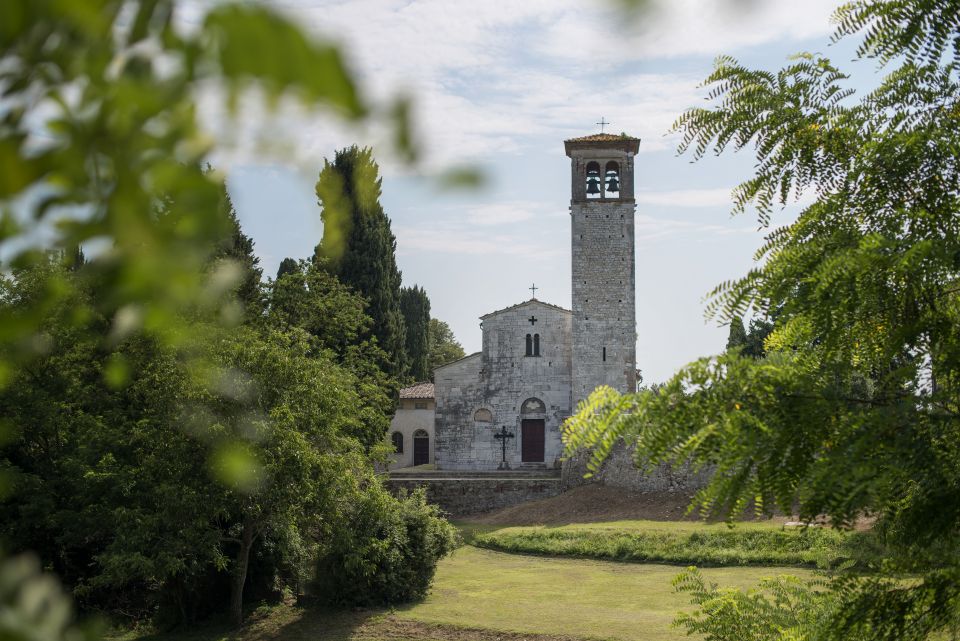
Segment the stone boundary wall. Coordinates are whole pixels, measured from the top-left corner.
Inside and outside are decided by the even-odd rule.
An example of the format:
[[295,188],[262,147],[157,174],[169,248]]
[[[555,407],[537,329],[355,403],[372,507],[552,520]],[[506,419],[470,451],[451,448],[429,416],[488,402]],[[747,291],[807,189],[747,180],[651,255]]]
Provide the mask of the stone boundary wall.
[[559,495],[564,489],[560,478],[527,479],[523,478],[499,479],[471,478],[450,478],[424,479],[388,479],[385,484],[394,495],[402,488],[409,492],[418,487],[425,487],[428,502],[438,505],[452,516],[459,516],[489,511],[533,500],[543,499]]
[[583,478],[588,471],[589,452],[582,452],[573,457],[564,460],[562,468],[562,482],[564,490],[589,483],[593,483],[640,492],[687,492],[697,490],[705,486],[710,477],[710,471],[702,471],[695,474],[686,467],[675,468],[665,465],[660,466],[650,474],[644,474],[635,467],[633,460],[633,449],[621,442],[616,445],[598,473],[588,479]]

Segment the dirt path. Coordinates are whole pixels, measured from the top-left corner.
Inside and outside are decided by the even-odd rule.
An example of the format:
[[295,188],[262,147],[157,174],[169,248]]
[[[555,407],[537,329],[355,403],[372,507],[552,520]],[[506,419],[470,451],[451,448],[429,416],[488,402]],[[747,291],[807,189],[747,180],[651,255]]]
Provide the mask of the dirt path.
[[582,641],[582,637],[561,636],[501,631],[477,628],[462,628],[449,625],[426,623],[399,619],[394,616],[388,616],[377,621],[365,624],[356,630],[350,638],[350,641],[483,641]]

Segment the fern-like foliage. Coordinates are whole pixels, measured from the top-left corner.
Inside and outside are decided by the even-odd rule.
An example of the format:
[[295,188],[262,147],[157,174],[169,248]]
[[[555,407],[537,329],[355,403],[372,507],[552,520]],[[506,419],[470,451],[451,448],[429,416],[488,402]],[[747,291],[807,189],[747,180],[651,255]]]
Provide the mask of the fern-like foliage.
[[[825,517],[836,527],[849,527],[864,516],[875,517],[887,553],[874,578],[841,575],[822,586],[816,617],[798,616],[791,625],[744,624],[737,634],[721,634],[710,618],[726,612],[704,595],[699,614],[683,620],[688,629],[714,639],[818,638],[921,639],[953,632],[960,613],[960,0],[857,0],[838,9],[836,38],[860,35],[859,56],[877,59],[887,73],[874,91],[856,97],[843,73],[822,55],[800,54],[778,72],[751,69],[723,55],[706,81],[708,106],[683,113],[672,128],[681,135],[680,151],[698,159],[709,153],[751,149],[757,158],[754,174],[733,191],[734,213],[756,208],[761,226],[770,229],[755,256],[756,266],[743,277],[718,285],[708,298],[707,316],[726,322],[749,313],[775,317],[775,328],[766,341],[767,358],[755,361],[732,353],[687,364],[657,392],[621,396],[610,390],[597,390],[565,428],[569,448],[593,448],[592,470],[598,467],[618,439],[635,444],[638,467],[683,463],[714,471],[711,483],[696,496],[695,505],[708,514],[732,518],[750,507],[763,514],[778,510],[806,518]],[[775,211],[803,193],[813,198],[794,222],[774,228]],[[749,596],[756,617],[780,617],[790,599]]]

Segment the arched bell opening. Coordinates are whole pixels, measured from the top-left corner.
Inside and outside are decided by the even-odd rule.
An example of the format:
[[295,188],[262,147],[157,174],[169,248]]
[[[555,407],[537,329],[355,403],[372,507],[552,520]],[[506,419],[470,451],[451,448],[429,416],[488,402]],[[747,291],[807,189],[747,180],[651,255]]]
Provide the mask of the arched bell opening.
[[602,197],[602,189],[599,163],[595,161],[590,161],[586,166],[586,199],[598,199]]
[[620,168],[619,163],[612,161],[606,162],[604,180],[604,197],[616,199],[620,197]]

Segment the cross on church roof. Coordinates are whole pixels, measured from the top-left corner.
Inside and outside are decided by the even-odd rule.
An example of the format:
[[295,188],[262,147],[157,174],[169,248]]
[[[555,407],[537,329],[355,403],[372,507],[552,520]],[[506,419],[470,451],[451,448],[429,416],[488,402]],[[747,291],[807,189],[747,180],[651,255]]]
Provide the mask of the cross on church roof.
[[601,126],[601,133],[603,133],[605,125],[607,124],[611,124],[611,123],[607,121],[606,122],[604,117],[601,117],[601,120],[594,124],[597,124]]
[[536,284],[532,284],[531,288],[529,288],[532,292],[532,298],[536,299],[535,298],[535,293],[538,288],[534,285]]

